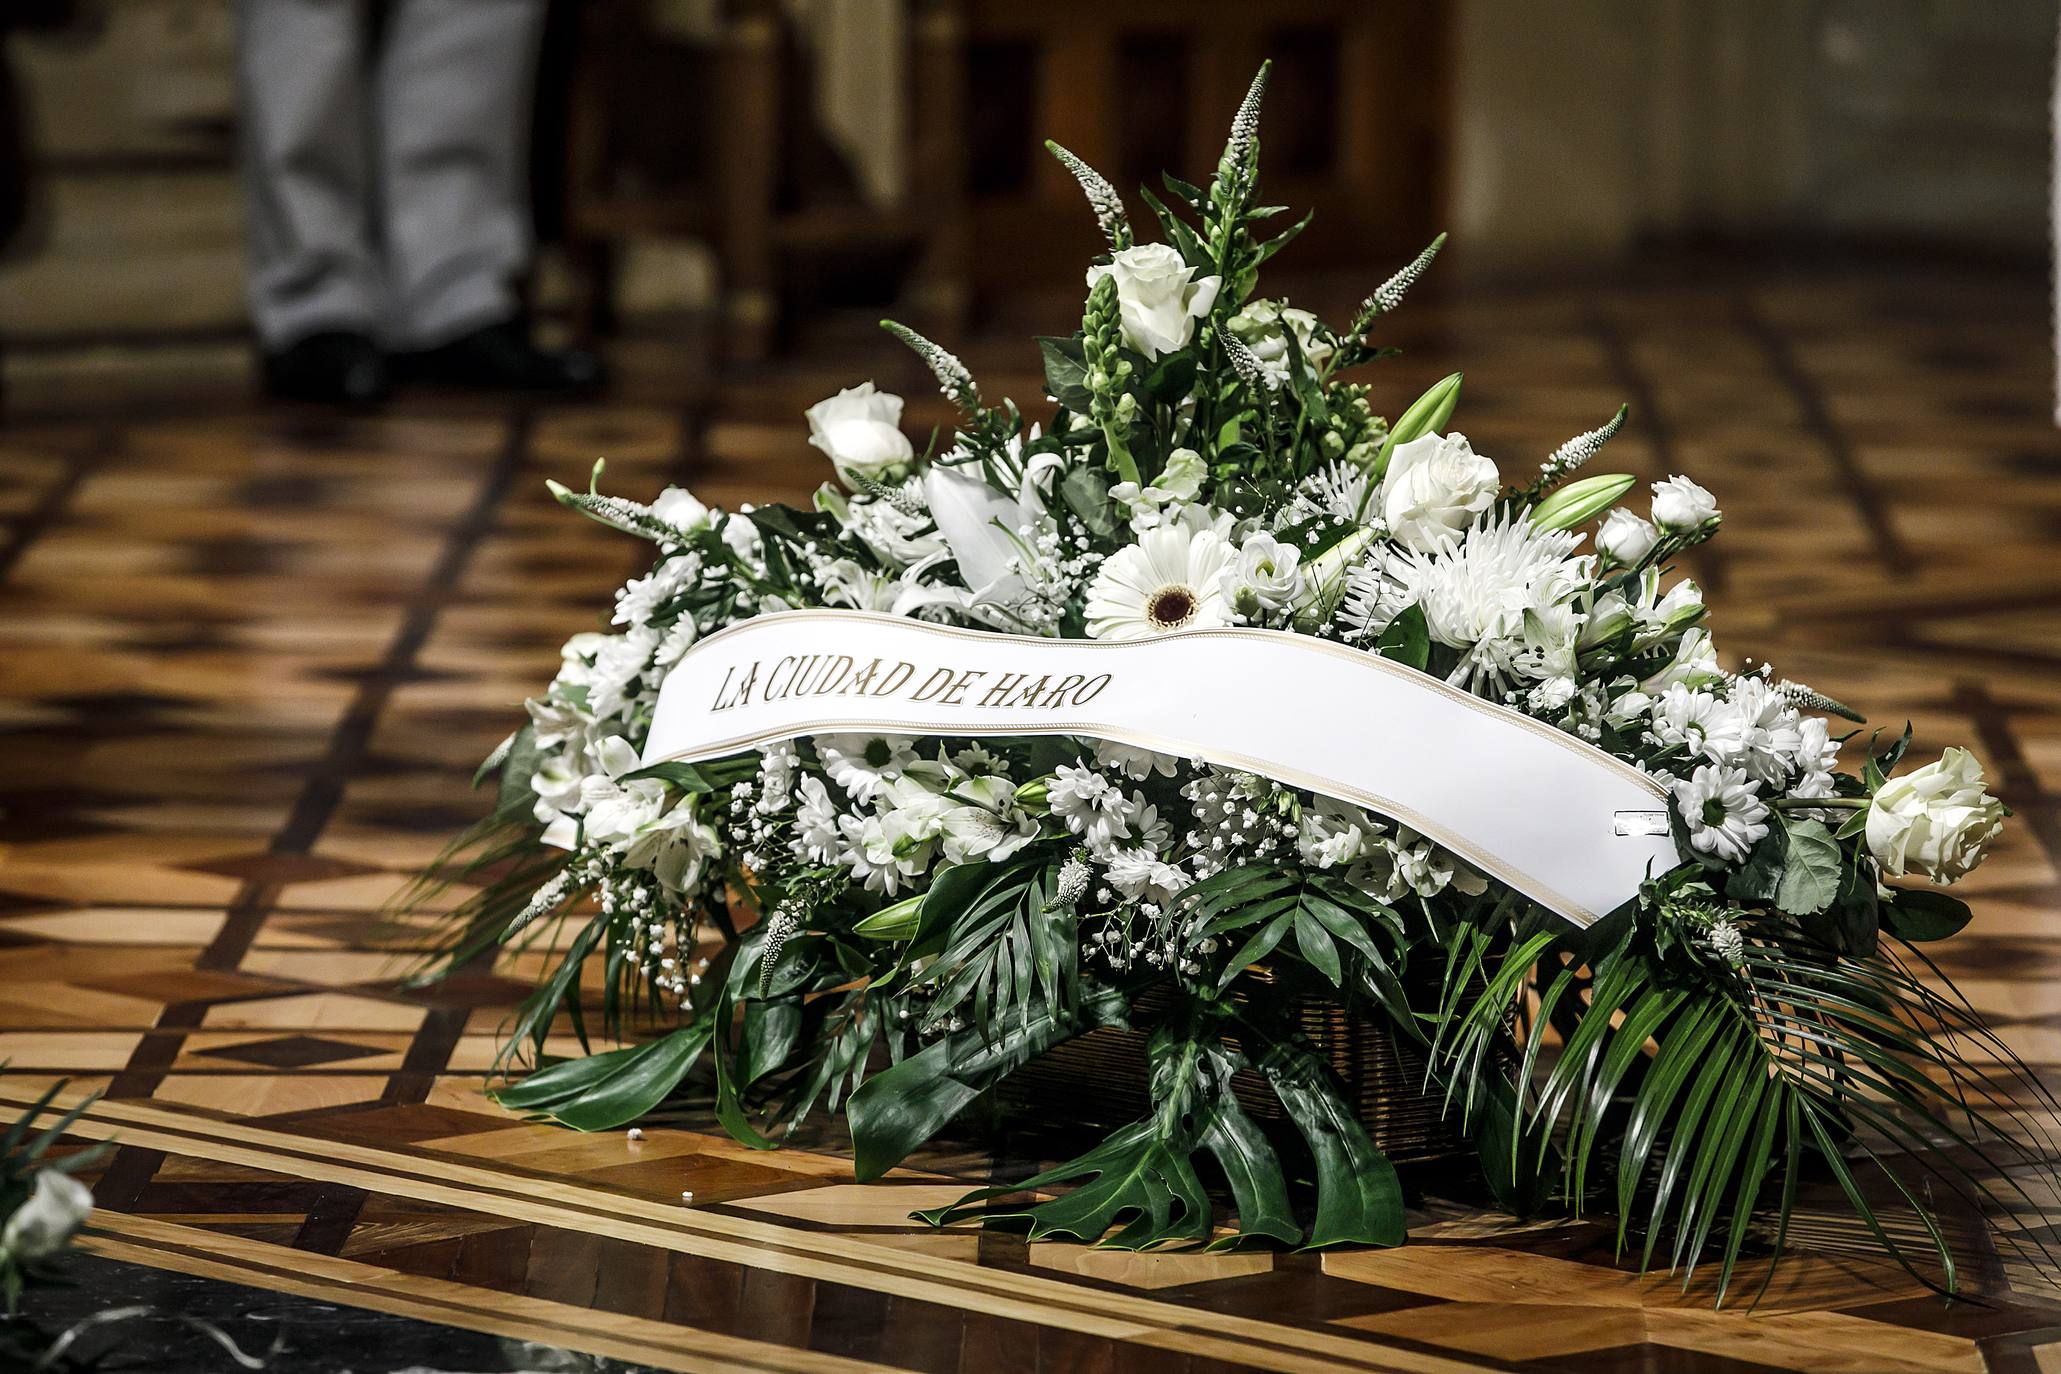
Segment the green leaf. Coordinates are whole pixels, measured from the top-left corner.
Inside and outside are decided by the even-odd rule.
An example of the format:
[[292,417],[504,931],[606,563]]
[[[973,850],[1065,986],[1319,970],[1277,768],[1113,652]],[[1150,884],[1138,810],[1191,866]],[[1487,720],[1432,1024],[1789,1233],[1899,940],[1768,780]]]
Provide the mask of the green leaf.
[[1955,935],[1969,923],[1973,913],[1966,903],[1946,893],[1927,888],[1900,888],[1881,911],[1883,922],[1898,938],[1915,943],[1935,941]]
[[1082,344],[1078,336],[1067,338],[1040,336],[1037,341],[1043,358],[1046,388],[1049,395],[1070,410],[1085,411],[1092,399],[1086,384],[1086,372]]
[[1808,915],[1823,909],[1837,896],[1844,852],[1822,822],[1813,820],[1785,821],[1783,827],[1787,836],[1786,858],[1774,897],[1777,906],[1793,915]]
[[1024,1021],[1008,1020],[996,1027],[968,1029],[939,1040],[868,1079],[850,1098],[846,1111],[854,1145],[856,1178],[865,1183],[881,1176],[936,1133],[1000,1079],[1061,1040],[1095,1026],[1120,1024],[1128,1007],[1121,993],[1109,988],[1084,988],[1076,1014],[1068,1018],[1042,1006]]
[[1305,1046],[1283,1039],[1274,1039],[1247,1023],[1264,1047],[1253,1066],[1268,1083],[1314,1156],[1317,1175],[1317,1209],[1305,1246],[1314,1249],[1343,1244],[1400,1245],[1405,1237],[1404,1203],[1400,1183],[1392,1165],[1375,1145],[1338,1087],[1335,1074]]
[[1298,948],[1304,960],[1329,980],[1335,988],[1342,983],[1342,967],[1336,947],[1327,931],[1306,909],[1299,909],[1294,918],[1293,928]]
[[703,766],[677,761],[667,761],[623,775],[621,781],[657,779],[680,791],[690,794],[702,794],[716,791],[724,784],[712,776]]
[[649,1043],[555,1063],[490,1094],[502,1106],[528,1114],[543,1115],[580,1131],[610,1130],[646,1115],[673,1091],[711,1041],[714,1022],[706,1018]]
[[1430,652],[1430,639],[1426,617],[1421,605],[1413,603],[1397,615],[1376,639],[1374,649],[1380,655],[1421,671],[1426,669]]
[[1109,482],[1102,472],[1087,466],[1076,466],[1068,469],[1059,482],[1059,492],[1066,504],[1092,533],[1105,538],[1117,529],[1117,516],[1108,494]]

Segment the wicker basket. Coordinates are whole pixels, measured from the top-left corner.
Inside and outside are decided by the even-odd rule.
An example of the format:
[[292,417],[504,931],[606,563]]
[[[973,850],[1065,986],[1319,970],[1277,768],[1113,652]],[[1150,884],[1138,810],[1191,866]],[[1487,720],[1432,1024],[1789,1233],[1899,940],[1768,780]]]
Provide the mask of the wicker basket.
[[[1377,1146],[1395,1163],[1427,1162],[1472,1152],[1445,1115],[1442,1093],[1426,1087],[1426,1059],[1420,1046],[1399,1039],[1379,1014],[1361,1014],[1324,1001],[1304,1001],[1296,1011],[1302,1030],[1343,1081],[1349,1098]],[[1147,1048],[1152,1024],[1171,998],[1148,990],[1133,1007],[1134,1017],[1143,1027],[1095,1029],[1059,1045],[1011,1074],[1002,1084],[1002,1100],[1017,1111],[1035,1113],[1030,1120],[1054,1120],[1106,1132],[1138,1119],[1150,1109]],[[1232,1091],[1250,1116],[1266,1124],[1283,1120],[1281,1104],[1258,1074],[1246,1068],[1233,1076]]]

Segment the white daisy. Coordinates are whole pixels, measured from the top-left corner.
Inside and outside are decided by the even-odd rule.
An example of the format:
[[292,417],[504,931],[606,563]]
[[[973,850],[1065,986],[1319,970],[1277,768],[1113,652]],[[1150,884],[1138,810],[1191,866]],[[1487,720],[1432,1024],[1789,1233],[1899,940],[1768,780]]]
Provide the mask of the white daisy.
[[1103,767],[1116,769],[1131,779],[1142,781],[1156,773],[1165,777],[1175,776],[1180,760],[1174,756],[1116,742],[1098,739],[1092,742],[1096,759]]
[[917,759],[910,739],[901,736],[840,734],[815,736],[815,745],[829,775],[849,796],[859,801],[871,801],[884,781],[897,776]]
[[1228,611],[1220,583],[1234,556],[1228,544],[1212,530],[1195,531],[1179,524],[1148,530],[1133,544],[1105,560],[1089,589],[1086,610],[1090,637],[1127,641],[1179,630],[1227,625]]
[[1769,809],[1759,795],[1757,785],[1744,769],[1719,765],[1700,765],[1687,780],[1677,780],[1673,786],[1676,805],[1685,822],[1693,848],[1732,864],[1743,862],[1754,845],[1767,834]]

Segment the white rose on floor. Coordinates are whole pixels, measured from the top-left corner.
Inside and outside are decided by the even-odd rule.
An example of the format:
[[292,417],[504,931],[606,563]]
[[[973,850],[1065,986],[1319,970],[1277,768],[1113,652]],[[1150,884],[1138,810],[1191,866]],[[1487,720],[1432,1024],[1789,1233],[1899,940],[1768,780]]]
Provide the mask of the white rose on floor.
[[1474,452],[1464,434],[1427,434],[1394,448],[1380,493],[1382,514],[1394,538],[1408,547],[1425,553],[1452,541],[1491,506],[1500,488],[1500,475],[1493,461]]
[[1698,528],[1720,514],[1714,495],[1689,478],[1677,475],[1653,484],[1652,518],[1655,524],[1669,532],[1687,532]]
[[1618,563],[1627,566],[1635,565],[1646,556],[1658,539],[1658,531],[1651,523],[1622,508],[1616,508],[1609,512],[1596,534],[1595,543],[1598,551]]
[[1086,280],[1091,289],[1106,275],[1115,279],[1122,330],[1126,341],[1149,361],[1184,347],[1193,336],[1196,321],[1210,312],[1222,282],[1216,275],[1191,280],[1196,269],[1186,264],[1176,250],[1164,244],[1143,244],[1115,253],[1109,265],[1091,267]]
[[879,479],[914,458],[913,445],[899,429],[904,401],[897,395],[878,391],[870,380],[820,402],[805,411],[810,428],[810,444],[826,454],[844,477],[856,473]]
[[32,1190],[0,1228],[0,1259],[20,1263],[43,1259],[60,1252],[87,1219],[94,1207],[91,1190],[70,1176],[47,1167],[36,1174]]
[[1868,814],[1865,833],[1869,850],[1889,876],[1918,874],[1946,884],[1964,875],[1982,862],[1987,845],[2000,830],[2006,811],[2001,803],[1985,791],[1985,780],[1979,764],[1966,749],[1948,748],[1939,761],[1888,781],[1877,791]]

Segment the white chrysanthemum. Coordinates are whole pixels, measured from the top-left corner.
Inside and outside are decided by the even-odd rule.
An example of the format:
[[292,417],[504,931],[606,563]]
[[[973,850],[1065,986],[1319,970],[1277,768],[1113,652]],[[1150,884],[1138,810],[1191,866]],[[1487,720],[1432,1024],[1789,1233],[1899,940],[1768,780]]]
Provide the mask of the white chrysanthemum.
[[1649,737],[1662,748],[1680,747],[1692,754],[1701,754],[1714,729],[1721,733],[1729,724],[1729,715],[1714,694],[1677,683],[1650,701]]
[[1769,808],[1759,795],[1758,786],[1743,768],[1707,764],[1697,767],[1688,779],[1675,781],[1673,788],[1676,805],[1685,823],[1693,848],[1732,864],[1743,862],[1754,845],[1768,833]]
[[1133,901],[1148,900],[1163,904],[1170,901],[1193,880],[1191,876],[1179,868],[1163,862],[1150,847],[1139,846],[1116,850],[1107,860],[1107,875],[1110,883],[1125,899]]
[[1368,473],[1359,465],[1341,460],[1333,460],[1303,479],[1288,509],[1291,522],[1322,514],[1357,522],[1366,518]]
[[1820,717],[1805,717],[1798,724],[1799,745],[1795,758],[1795,765],[1801,776],[1789,790],[1789,796],[1808,799],[1834,796],[1834,776],[1842,741],[1831,736],[1828,722]]
[[883,781],[897,776],[916,759],[911,740],[901,736],[826,735],[815,737],[815,745],[831,778],[851,797],[860,801],[869,801],[877,794]]
[[1335,622],[1351,636],[1371,639],[1380,634],[1411,602],[1412,593],[1398,573],[1408,560],[1393,556],[1385,549],[1377,547],[1352,568],[1347,575]]
[[814,775],[803,775],[795,788],[799,803],[796,815],[797,832],[795,846],[800,856],[814,863],[825,864],[836,862],[843,847],[843,839],[839,824],[839,812],[824,783]]
[[1744,768],[1757,782],[1770,787],[1781,785],[1802,747],[1797,709],[1759,676],[1749,676],[1736,679],[1726,700],[1737,721],[1737,734],[1724,742],[1724,752],[1719,754],[1716,740],[1705,747],[1715,760]]
[[1097,854],[1106,853],[1115,840],[1130,839],[1129,809],[1122,791],[1105,775],[1085,766],[1059,765],[1048,784],[1047,797],[1052,811]]
[[1107,558],[1089,588],[1086,607],[1088,635],[1098,639],[1125,640],[1145,638],[1177,630],[1205,628],[1229,623],[1220,581],[1234,559],[1230,546],[1214,532],[1173,525],[1147,530],[1135,544]]
[[1464,653],[1448,680],[1465,687],[1479,681],[1499,686],[1510,673],[1514,657],[1523,650],[1524,611],[1554,605],[1577,590],[1579,566],[1570,556],[1581,536],[1568,531],[1537,532],[1522,518],[1506,518],[1472,527],[1456,542],[1429,552],[1414,552],[1395,569],[1410,598],[1422,606],[1431,638]]

